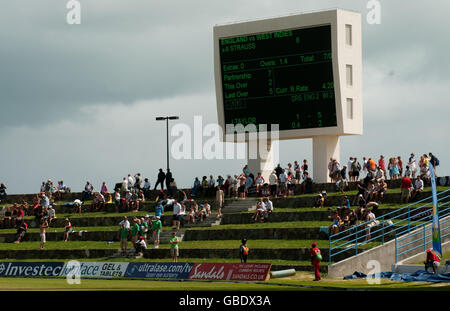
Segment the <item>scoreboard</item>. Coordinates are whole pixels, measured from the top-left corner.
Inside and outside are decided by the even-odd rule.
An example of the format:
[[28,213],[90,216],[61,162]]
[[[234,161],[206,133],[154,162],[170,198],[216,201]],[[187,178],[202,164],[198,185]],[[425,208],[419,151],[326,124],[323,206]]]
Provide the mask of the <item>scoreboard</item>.
[[243,130],[247,132],[258,131],[259,125],[266,125],[269,132],[272,124],[278,124],[279,139],[291,139],[362,134],[362,64],[361,15],[355,12],[337,9],[326,11],[286,16],[281,17],[214,26],[214,69],[218,120],[226,140],[236,138],[239,127],[231,127],[227,125],[256,125]]
[[325,26],[267,32],[263,33],[219,39],[222,84],[225,121],[226,124],[268,124],[275,123],[279,124],[279,130],[283,130],[328,127],[337,126],[336,110],[332,62],[331,29],[330,24]]

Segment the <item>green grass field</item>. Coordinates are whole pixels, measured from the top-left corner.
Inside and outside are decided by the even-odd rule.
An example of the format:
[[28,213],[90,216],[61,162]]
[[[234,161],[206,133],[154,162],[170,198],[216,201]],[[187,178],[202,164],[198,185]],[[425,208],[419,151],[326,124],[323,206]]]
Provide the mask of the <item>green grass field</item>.
[[304,272],[297,272],[295,276],[284,278],[279,278],[273,279],[263,282],[229,282],[225,281],[221,282],[195,281],[157,281],[135,280],[121,280],[117,279],[113,280],[81,279],[81,284],[68,284],[65,279],[54,279],[8,278],[0,278],[0,290],[27,291],[53,291],[57,290],[68,291],[92,291],[101,290],[111,291],[122,290],[167,291],[277,291],[346,290],[366,289],[364,290],[406,290],[410,291],[437,290],[450,290],[450,283],[439,283],[439,284],[416,282],[412,283],[396,282],[384,279],[380,279],[380,284],[369,284],[365,279],[353,280],[328,279],[325,277],[319,282],[312,281],[314,277],[312,273]]

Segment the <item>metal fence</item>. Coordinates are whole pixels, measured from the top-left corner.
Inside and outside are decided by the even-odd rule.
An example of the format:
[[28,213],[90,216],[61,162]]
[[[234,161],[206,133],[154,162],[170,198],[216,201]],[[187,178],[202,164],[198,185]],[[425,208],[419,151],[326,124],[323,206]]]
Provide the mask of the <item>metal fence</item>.
[[[432,220],[432,196],[426,198],[385,214],[373,220],[364,222],[329,236],[329,263],[330,265],[334,257],[344,252],[348,252],[349,249],[353,249],[356,256],[361,252],[361,248],[382,245],[386,242],[393,239],[397,241],[400,236],[421,227],[425,228]],[[450,215],[450,189],[437,193],[439,213],[440,219]],[[403,254],[408,251],[402,251]]]

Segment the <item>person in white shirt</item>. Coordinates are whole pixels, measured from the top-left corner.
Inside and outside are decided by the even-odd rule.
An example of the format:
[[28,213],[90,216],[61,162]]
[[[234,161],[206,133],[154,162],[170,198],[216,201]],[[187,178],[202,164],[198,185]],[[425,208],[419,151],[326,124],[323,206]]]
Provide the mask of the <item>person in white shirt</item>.
[[416,178],[415,177],[417,170],[416,161],[414,157],[415,156],[414,153],[411,153],[411,155],[409,159],[408,166],[410,167],[412,175],[412,178]]
[[127,216],[124,216],[122,221],[119,224],[119,226],[124,225],[124,228],[129,229],[130,229],[130,223],[127,218]]
[[286,197],[287,193],[287,183],[288,177],[284,169],[280,175],[279,174],[280,188],[281,196]]
[[73,208],[74,208],[73,212],[74,214],[78,213],[81,214],[82,210],[82,204],[83,202],[81,200],[77,199],[75,199],[73,203]]
[[182,205],[175,200],[174,199],[173,206],[173,229],[175,229],[179,230],[180,224],[181,218],[182,220],[182,215],[180,214],[182,209]]
[[56,213],[54,209],[53,209],[51,205],[48,208],[48,215],[49,217],[48,224],[49,228],[51,224],[56,218]]
[[271,191],[271,195],[275,197],[277,196],[278,189],[278,178],[275,171],[273,171],[271,175],[269,177],[269,183]]
[[273,204],[267,196],[265,199],[264,197],[265,208],[264,219],[268,219],[273,211]]
[[209,188],[214,188],[215,186],[215,180],[211,174],[210,176],[210,180],[209,178],[208,184]]
[[134,180],[132,176],[130,175],[132,174],[128,174],[128,180],[127,178],[128,184],[128,188],[130,191],[132,187],[133,189],[134,184]]
[[353,157],[350,157],[347,165],[347,170],[346,170],[348,178],[351,181],[353,181],[353,176],[351,168],[354,160],[353,161]]
[[412,191],[410,200],[412,200],[416,195],[424,190],[424,183],[420,176],[417,176],[417,178],[414,183],[414,189]]
[[256,210],[252,218],[255,220],[256,222],[259,217],[260,219],[261,224],[263,221],[263,217],[266,209],[265,205],[263,201],[263,198],[260,198],[256,206]]

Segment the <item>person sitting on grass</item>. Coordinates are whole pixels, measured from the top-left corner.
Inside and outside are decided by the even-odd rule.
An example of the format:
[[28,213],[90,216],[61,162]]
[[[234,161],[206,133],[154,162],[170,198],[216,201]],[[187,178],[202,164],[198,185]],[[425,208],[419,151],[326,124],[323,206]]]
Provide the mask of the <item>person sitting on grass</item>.
[[423,192],[424,188],[424,183],[420,176],[417,176],[417,177],[414,183],[414,187],[411,193],[411,197],[410,200],[413,200],[419,193]]
[[255,221],[257,221],[259,218],[261,223],[263,222],[263,218],[265,211],[265,205],[262,198],[260,198],[257,203],[256,208],[256,210],[252,218]]
[[440,265],[440,261],[441,261],[440,257],[434,253],[431,249],[428,249],[426,252],[426,261],[424,262],[426,272],[431,267],[433,270],[434,274],[436,274],[438,269]]
[[6,208],[6,210],[3,219],[3,228],[11,228],[12,224],[12,214],[11,209],[8,205]]
[[387,190],[387,184],[383,178],[380,178],[378,181],[377,192],[375,198],[375,200],[381,203]]
[[271,200],[267,197],[265,197],[263,201],[264,201],[265,207],[265,212],[263,216],[264,221],[265,220],[269,220],[270,217],[273,211],[273,204]]
[[50,227],[46,219],[44,217],[41,221],[40,226],[40,250],[44,250],[44,246],[46,242],[46,228]]
[[169,241],[170,247],[170,254],[173,260],[173,262],[178,262],[179,253],[179,249],[178,245],[180,241],[176,235],[176,232],[172,232],[172,236]]
[[69,234],[73,232],[73,229],[70,221],[67,217],[65,220],[64,233],[64,238],[63,236],[64,242],[67,242],[69,238]]
[[143,255],[144,250],[147,249],[147,245],[145,241],[145,239],[141,234],[135,244],[135,248],[136,254],[137,256],[142,257]]
[[148,225],[147,220],[146,222],[145,218],[141,217],[140,220],[140,226],[139,235],[143,237],[146,243],[147,243],[147,239]]
[[200,204],[199,209],[197,213],[197,217],[198,221],[203,222],[206,217],[206,209],[204,205],[205,204]]
[[341,219],[337,212],[336,212],[332,215],[328,217],[333,220],[333,222],[329,227],[329,235],[337,234],[339,232],[341,224]]
[[242,245],[241,243],[239,251],[240,253],[240,257],[241,263],[246,263],[248,258],[249,250],[249,248],[247,244],[247,239],[245,238],[244,237],[241,241]]
[[325,199],[321,193],[319,193],[314,205],[314,208],[319,207],[317,208],[322,208],[324,205]]
[[118,213],[119,211],[119,210],[121,203],[120,189],[116,189],[114,193],[114,198],[115,212]]
[[28,227],[28,226],[23,219],[22,219],[20,223],[17,227],[17,238],[14,243],[18,244],[19,243],[21,242],[27,231]]
[[188,224],[193,223],[191,224],[195,224],[195,217],[196,215],[194,207],[191,207],[189,211],[187,219],[188,219]]

